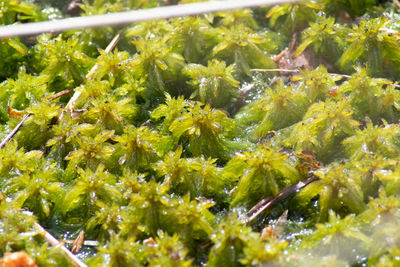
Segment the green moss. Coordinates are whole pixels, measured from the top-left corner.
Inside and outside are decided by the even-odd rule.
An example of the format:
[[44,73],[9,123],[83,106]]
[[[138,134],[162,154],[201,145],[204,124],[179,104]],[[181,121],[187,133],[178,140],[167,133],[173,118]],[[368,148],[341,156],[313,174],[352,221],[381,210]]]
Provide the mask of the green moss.
[[[0,151],[0,258],[7,252],[24,250],[41,266],[69,266],[58,247],[51,248],[44,242],[34,226],[38,222],[58,238],[71,238],[84,229],[87,239],[99,241],[99,245],[77,255],[93,266],[397,266],[399,254],[400,160],[399,149],[400,94],[395,80],[400,76],[398,9],[392,1],[336,1],[324,0],[169,19],[138,23],[122,29],[108,27],[39,35],[34,38],[12,38],[0,40],[0,135],[3,139],[22,119],[21,115],[30,114],[18,132]],[[0,25],[51,19],[64,14],[67,2],[45,1],[0,1]],[[83,16],[194,1],[133,1],[87,0],[81,4]],[[311,177],[316,179],[284,200],[277,201],[249,224],[247,215],[255,213],[254,204],[279,196],[283,190]],[[70,114],[63,109],[71,95],[52,100],[52,95],[68,89],[81,93]],[[108,54],[103,50],[119,29],[123,33],[118,47]],[[281,71],[254,73],[256,68],[295,68],[305,66],[294,75]],[[96,62],[98,67],[88,80],[85,76]],[[282,58],[272,58],[286,47],[290,48]]]

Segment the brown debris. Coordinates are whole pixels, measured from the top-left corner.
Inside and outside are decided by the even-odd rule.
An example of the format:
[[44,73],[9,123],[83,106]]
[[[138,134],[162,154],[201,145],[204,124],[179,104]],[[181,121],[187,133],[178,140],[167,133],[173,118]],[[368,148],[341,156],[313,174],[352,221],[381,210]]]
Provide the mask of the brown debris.
[[297,31],[293,35],[288,47],[284,49],[281,53],[274,57],[273,59],[277,64],[278,69],[284,69],[290,71],[284,71],[280,72],[280,76],[292,76],[290,70],[297,71],[302,68],[308,69],[312,68],[311,60],[311,56],[306,49],[303,53],[296,57],[295,53],[297,41]]
[[16,109],[14,109],[9,106],[7,108],[7,112],[10,118],[11,117],[15,118],[20,117],[22,117],[24,115],[24,111],[20,111]]
[[261,239],[264,241],[266,241],[272,238],[273,236],[274,238],[274,231],[272,226],[270,225],[268,225],[264,228],[263,229],[261,233]]
[[74,89],[67,89],[62,91],[61,91],[56,94],[48,99],[50,100],[48,101],[52,101],[58,98],[68,94],[74,91]]
[[72,245],[71,252],[75,254],[79,252],[84,242],[84,232],[85,231],[81,230],[78,236],[74,241]]
[[70,2],[67,8],[67,13],[70,15],[74,16],[79,14],[82,10],[80,6],[78,5],[80,4],[84,1],[81,0],[74,0]]
[[[80,98],[82,93],[79,91],[75,91],[73,96],[70,99],[66,106],[64,111],[60,114],[59,121],[61,121],[63,117],[65,112],[67,112],[72,113],[75,109],[75,104],[79,98]],[[119,41],[121,36],[120,32],[116,34],[116,35],[106,48],[104,51],[106,52],[104,53],[110,53],[115,47]],[[86,74],[86,79],[88,80],[92,79],[94,75],[99,67],[99,64],[96,63],[91,69],[87,75]]]
[[73,265],[77,267],[87,267],[87,265],[72,253],[61,243],[48,232],[39,224],[38,223],[34,223],[34,225],[36,229],[40,234],[44,240],[52,246],[58,247],[64,255],[69,262]]
[[144,240],[143,239],[143,244],[146,246],[153,246],[157,244],[153,238],[151,237],[149,238],[148,238]]
[[284,50],[274,57],[273,58],[272,60],[275,62],[279,62],[283,56],[286,56],[284,55],[288,52],[289,48],[285,48]]
[[337,97],[338,93],[338,87],[336,86],[332,87],[331,87],[328,92],[328,94],[332,97]]
[[252,221],[259,215],[267,210],[276,204],[279,203],[291,195],[297,192],[309,184],[315,181],[319,180],[319,178],[315,176],[311,176],[311,177],[305,180],[299,182],[282,190],[277,196],[273,197],[268,197],[262,200],[249,210],[246,217],[246,223],[250,223]]
[[280,239],[282,237],[285,225],[286,225],[288,214],[288,210],[285,210],[282,214],[278,219],[275,226],[275,230],[274,233],[277,239]]
[[37,265],[34,261],[26,252],[22,251],[17,251],[19,252],[6,253],[4,257],[0,260],[0,267],[37,267]]
[[310,176],[310,172],[319,169],[323,167],[323,164],[316,160],[316,159],[314,155],[311,151],[306,150],[301,153],[294,155],[299,159],[299,163],[296,167],[300,174],[304,176],[308,177]]
[[276,222],[275,226],[268,225],[262,230],[261,235],[261,239],[264,241],[268,241],[266,240],[273,239],[278,240],[282,238],[284,227],[287,221],[288,211],[289,210],[285,210]]

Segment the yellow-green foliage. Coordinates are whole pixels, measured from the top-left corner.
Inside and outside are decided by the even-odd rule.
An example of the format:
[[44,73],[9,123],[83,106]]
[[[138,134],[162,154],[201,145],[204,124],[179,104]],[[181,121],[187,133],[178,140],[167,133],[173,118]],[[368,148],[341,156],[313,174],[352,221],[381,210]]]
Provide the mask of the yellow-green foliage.
[[[73,239],[84,229],[86,239],[99,242],[95,247],[84,246],[78,257],[91,266],[397,266],[399,257],[400,178],[400,91],[396,82],[400,77],[399,10],[392,1],[320,0],[143,22],[119,28],[107,27],[0,40],[0,140],[4,139],[22,119],[26,119],[21,128],[0,150],[0,259],[8,252],[24,250],[41,266],[69,266],[59,247],[51,247],[44,242],[34,223],[39,223],[59,239]],[[0,0],[0,25],[37,21],[66,17],[68,1],[37,0],[27,1]],[[87,0],[79,5],[83,16],[193,2],[193,0],[139,0],[131,1]],[[105,53],[105,48],[118,31],[122,38],[113,52]],[[68,112],[65,107],[71,97],[70,89],[81,95]],[[254,69],[273,69],[281,67],[294,70],[270,70],[262,73]],[[59,92],[68,93],[59,98],[52,99]],[[261,205],[274,203],[262,212]],[[288,46],[287,52],[275,57]],[[86,76],[96,63],[95,71]]]

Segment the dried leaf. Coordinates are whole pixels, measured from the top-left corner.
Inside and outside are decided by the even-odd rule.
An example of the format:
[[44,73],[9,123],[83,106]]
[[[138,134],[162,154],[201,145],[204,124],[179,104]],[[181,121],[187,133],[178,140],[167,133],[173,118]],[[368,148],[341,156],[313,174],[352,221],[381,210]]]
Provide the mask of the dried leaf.
[[85,231],[81,230],[78,236],[74,241],[72,245],[71,252],[75,254],[79,252],[84,242],[84,232]]

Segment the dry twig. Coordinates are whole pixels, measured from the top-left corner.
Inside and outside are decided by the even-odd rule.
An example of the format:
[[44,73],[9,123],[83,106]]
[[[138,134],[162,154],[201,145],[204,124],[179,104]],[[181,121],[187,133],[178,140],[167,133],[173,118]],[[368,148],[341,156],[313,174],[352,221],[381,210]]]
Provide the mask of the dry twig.
[[286,48],[277,55],[274,57],[273,56],[273,61],[276,62],[278,62],[284,55],[285,57],[285,55],[289,50],[288,46],[287,48]]
[[55,246],[60,247],[61,250],[66,257],[69,262],[75,266],[80,267],[87,267],[87,265],[83,262],[70,251],[61,243],[48,232],[40,225],[40,224],[36,223],[34,225],[37,229],[42,235],[45,241],[49,243],[51,246]]
[[15,127],[0,144],[0,149],[4,148],[4,147],[8,141],[12,139],[12,138],[18,131],[22,126],[25,121],[32,115],[30,114],[26,114],[22,119],[19,124]]
[[74,89],[67,89],[62,91],[61,91],[57,93],[53,96],[49,98],[49,101],[53,101],[54,100],[70,93],[74,91]]
[[251,71],[256,72],[283,72],[294,73],[298,73],[301,71],[297,69],[251,69]]
[[294,185],[286,188],[281,191],[276,197],[269,197],[265,199],[262,200],[258,203],[251,209],[250,210],[247,215],[246,222],[248,223],[255,219],[258,215],[262,213],[272,206],[280,202],[291,195],[297,192],[304,187],[313,182],[319,180],[319,178],[315,176],[313,176],[303,181],[301,181]]
[[[21,121],[12,131],[0,144],[0,149],[1,149],[5,146],[7,142],[13,138],[13,137],[19,130],[22,126],[25,121],[32,115],[30,114],[25,114]],[[76,91],[72,98],[69,101],[66,107],[71,113],[73,110],[74,103],[78,100],[82,92]],[[110,43],[105,50],[107,54],[108,53],[114,49],[120,38],[120,33],[118,33]],[[62,96],[72,92],[75,89],[69,89],[60,92],[56,94],[48,100],[50,101],[54,100]],[[100,66],[97,64],[95,64],[90,71],[86,76],[87,79],[90,79],[98,68]],[[60,117],[60,121],[62,119],[63,115],[63,113],[61,113]]]
[[72,245],[71,252],[75,254],[79,252],[84,242],[84,232],[85,231],[81,230],[78,236],[74,241]]
[[[4,148],[4,147],[8,141],[10,141],[16,133],[17,133],[24,123],[32,114],[25,114],[22,119],[19,123],[7,136],[0,144],[0,149]],[[52,101],[62,96],[72,92],[73,90],[74,89],[70,89],[59,92],[50,98],[49,97],[49,101]],[[9,108],[8,106],[8,110],[11,110],[10,106]]]
[[[82,94],[81,91],[75,91],[74,95],[71,98],[65,107],[66,111],[72,113],[74,110],[75,104],[79,99]],[[106,53],[108,53],[112,51],[115,47],[120,39],[120,33],[118,33],[112,40],[109,44],[105,50]],[[96,71],[99,67],[99,64],[96,63],[89,72],[86,76],[86,78],[87,80],[92,78]],[[60,120],[63,118],[64,112],[62,112],[59,119]]]

